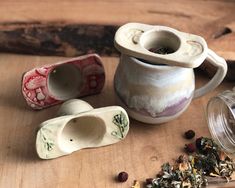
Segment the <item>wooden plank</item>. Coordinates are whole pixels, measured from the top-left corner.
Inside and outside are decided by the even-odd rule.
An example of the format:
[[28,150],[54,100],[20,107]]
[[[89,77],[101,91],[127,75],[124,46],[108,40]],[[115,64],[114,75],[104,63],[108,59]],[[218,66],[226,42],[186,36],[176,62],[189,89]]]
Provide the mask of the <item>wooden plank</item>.
[[[187,129],[194,129],[196,132],[196,137],[203,136],[209,136],[208,128],[205,117],[205,111],[206,105],[210,97],[221,91],[232,88],[234,84],[225,82],[212,92],[203,97],[194,100],[186,111],[177,119],[165,124],[155,126],[151,126],[135,121],[131,119],[130,132],[125,140],[117,144],[105,147],[94,149],[87,149],[79,151],[67,156],[53,160],[49,160],[43,161],[38,158],[35,151],[35,133],[39,124],[44,121],[54,117],[59,106],[55,106],[47,109],[35,112],[29,109],[20,92],[20,88],[22,73],[36,66],[40,66],[50,63],[66,59],[61,57],[24,56],[20,55],[0,54],[0,72],[1,76],[0,83],[2,87],[0,94],[0,111],[1,115],[0,122],[0,187],[29,187],[33,188],[48,187],[83,187],[90,188],[111,187],[113,188],[130,187],[135,179],[142,181],[149,177],[154,177],[158,172],[162,163],[169,161],[172,162],[179,155],[183,153],[184,144],[190,142],[185,140],[182,135]],[[96,108],[111,105],[116,105],[115,97],[113,87],[113,76],[118,62],[118,58],[112,57],[103,57],[106,74],[106,81],[104,89],[99,95],[82,98]],[[114,181],[114,177],[122,170],[129,172],[129,180],[125,183],[118,183]],[[197,87],[205,83],[209,79],[197,74]]]
[[49,55],[68,56],[77,56],[86,54],[91,53],[97,53],[101,55],[117,56],[118,54],[117,50],[114,48],[113,41],[117,26],[101,25],[90,25],[54,23],[55,24],[49,23],[5,23],[0,26],[2,30],[0,30],[0,51],[5,52],[12,52],[24,54]]
[[[146,1],[101,1],[97,2],[89,1],[84,2],[80,1],[63,0],[58,3],[54,0],[49,2],[45,1],[38,2],[33,0],[23,1],[24,0],[16,1],[0,1],[0,10],[1,14],[0,19],[0,33],[6,31],[19,28],[30,23],[34,27],[36,32],[38,27],[38,32],[43,34],[47,33],[48,39],[53,38],[53,30],[42,30],[41,27],[53,27],[60,29],[61,25],[68,26],[75,24],[121,25],[127,22],[140,22],[154,24],[166,25],[186,32],[193,33],[203,36],[207,40],[209,47],[216,51],[225,52],[231,52],[235,51],[235,46],[231,43],[235,38],[234,30],[235,28],[235,16],[234,12],[235,8],[235,2],[227,0],[219,1],[214,0],[210,1],[198,0],[199,1],[185,0],[171,1],[169,6],[166,7],[165,0],[153,1],[152,0]],[[7,41],[13,40],[14,36],[10,35],[7,37],[0,37],[0,45],[2,40]],[[231,33],[220,34],[227,28]],[[72,28],[67,35],[72,34],[71,36],[74,36],[74,31]],[[40,48],[38,48],[39,52],[40,54]]]
[[[208,1],[198,0],[199,1],[185,0],[171,1],[167,8],[164,0],[154,1],[101,1],[97,2],[89,1],[86,2],[80,1],[63,0],[58,3],[54,0],[49,2],[45,1],[38,2],[31,0],[25,1],[22,0],[18,1],[4,1],[0,2],[0,51],[7,52],[22,53],[42,55],[76,56],[92,52],[98,53],[102,55],[112,55],[116,56],[118,54],[113,45],[113,39],[117,26],[121,25],[127,22],[140,22],[154,24],[166,25],[186,32],[193,33],[203,36],[208,41],[208,46],[224,57],[230,64],[234,64],[235,56],[235,47],[233,43],[235,40],[235,16],[234,12],[235,8],[235,2],[228,0],[219,1],[215,0]],[[202,68],[208,75],[213,75],[215,71],[213,67],[206,63]],[[235,80],[234,65],[230,66],[228,77],[231,80]],[[88,26],[95,23],[96,26]],[[86,26],[80,24],[89,25]]]
[[[156,126],[150,126],[131,120],[131,128],[126,140],[117,144],[97,149],[90,149],[82,150],[62,158],[44,161],[38,159],[35,152],[35,131],[40,123],[55,116],[58,106],[36,112],[29,109],[20,93],[20,88],[22,73],[34,67],[66,59],[62,57],[49,57],[0,54],[0,72],[1,76],[0,83],[2,87],[0,94],[0,177],[0,187],[28,187],[32,188],[51,187],[75,187],[98,188],[102,187],[123,188],[130,187],[135,179],[142,181],[149,177],[153,177],[157,174],[161,164],[167,161],[171,162],[181,153],[185,143],[191,141],[185,141],[182,136],[183,132],[189,129],[194,129],[198,136],[209,136],[205,115],[206,104],[210,98],[220,92],[233,87],[235,83],[224,82],[217,89],[203,97],[194,100],[185,113],[172,122]],[[119,1],[91,1],[53,0],[49,1],[23,0],[0,1],[0,32],[11,26],[33,23],[44,25],[48,24],[52,25],[63,24],[67,25],[86,24],[111,25],[119,25],[132,21],[166,25],[183,31],[202,35],[208,42],[209,47],[228,59],[234,60],[235,47],[233,43],[234,39],[235,20],[234,16],[235,4],[233,0],[180,0],[174,1],[156,0],[143,1],[139,0]],[[101,94],[82,98],[95,107],[101,107],[116,104],[113,86],[113,76],[119,60],[115,57],[103,57],[105,68],[107,75],[104,89]],[[129,172],[129,180],[125,183],[116,183],[113,178],[122,170]],[[209,80],[198,73],[196,83],[198,87]],[[230,28],[232,32],[215,38],[225,27]],[[234,187],[233,183],[227,186]]]

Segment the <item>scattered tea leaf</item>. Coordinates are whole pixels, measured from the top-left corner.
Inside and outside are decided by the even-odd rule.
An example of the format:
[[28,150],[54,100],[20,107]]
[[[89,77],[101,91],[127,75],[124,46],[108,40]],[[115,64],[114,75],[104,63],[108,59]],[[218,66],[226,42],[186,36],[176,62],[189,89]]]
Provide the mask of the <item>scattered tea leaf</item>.
[[197,151],[193,154],[188,156],[184,155],[179,156],[174,165],[172,166],[168,163],[162,164],[161,171],[156,178],[153,179],[150,183],[146,184],[146,188],[200,188],[204,186],[208,185],[208,180],[212,178],[216,179],[215,183],[218,179],[223,179],[226,181],[234,180],[235,178],[234,169],[235,171],[235,164],[231,158],[223,152],[213,140],[209,138],[201,137],[196,140]]

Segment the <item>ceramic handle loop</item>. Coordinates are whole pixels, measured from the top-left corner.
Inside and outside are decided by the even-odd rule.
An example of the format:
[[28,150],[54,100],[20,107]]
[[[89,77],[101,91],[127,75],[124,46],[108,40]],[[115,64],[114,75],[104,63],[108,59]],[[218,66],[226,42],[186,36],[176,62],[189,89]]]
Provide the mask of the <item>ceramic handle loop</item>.
[[225,60],[221,57],[216,54],[216,53],[209,49],[208,50],[208,55],[206,59],[207,61],[216,67],[217,67],[217,71],[213,78],[205,85],[202,87],[195,90],[194,94],[194,98],[200,97],[201,96],[213,90],[214,89],[221,83],[225,76],[227,72],[227,64]]

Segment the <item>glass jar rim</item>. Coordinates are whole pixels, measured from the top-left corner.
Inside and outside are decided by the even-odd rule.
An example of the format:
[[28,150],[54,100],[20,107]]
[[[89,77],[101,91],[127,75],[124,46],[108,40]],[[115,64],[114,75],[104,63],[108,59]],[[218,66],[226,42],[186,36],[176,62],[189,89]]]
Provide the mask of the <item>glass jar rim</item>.
[[[210,99],[210,100],[207,105],[207,119],[209,130],[211,134],[212,137],[219,146],[227,152],[230,153],[235,153],[235,91],[227,90],[220,94]],[[234,133],[233,130],[233,123],[234,125]]]

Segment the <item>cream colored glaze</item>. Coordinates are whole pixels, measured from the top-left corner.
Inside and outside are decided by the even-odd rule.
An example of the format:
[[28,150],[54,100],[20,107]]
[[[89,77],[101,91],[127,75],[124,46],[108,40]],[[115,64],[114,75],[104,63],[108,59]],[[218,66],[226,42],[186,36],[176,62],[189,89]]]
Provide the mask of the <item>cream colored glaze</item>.
[[48,79],[47,81],[48,89],[52,96],[53,96],[58,99],[63,100],[69,99],[78,96],[81,88],[80,88],[82,84],[82,75],[80,71],[75,65],[71,64],[61,64],[63,65],[59,65],[49,73]]
[[[116,91],[122,102],[124,102],[127,108],[132,109],[135,113],[132,117],[136,119],[141,119],[141,117],[136,118],[139,110],[140,113],[144,111],[152,117],[158,117],[162,115],[167,116],[174,116],[174,114],[179,114],[186,109],[184,106],[188,106],[192,98],[201,96],[214,89],[220,84],[227,72],[227,66],[225,60],[214,53],[212,50],[208,49],[206,42],[202,37],[188,33],[182,32],[169,27],[157,25],[150,25],[139,23],[127,23],[119,28],[116,33],[114,43],[116,48],[122,53],[118,67],[115,75],[114,86]],[[200,88],[195,90],[195,88],[193,68],[197,67],[203,63],[205,59],[217,68],[217,72],[209,82]],[[153,52],[152,49],[164,50],[163,51]]]
[[193,69],[176,67],[157,65],[149,65],[145,63],[141,63],[139,60],[123,55],[121,58],[119,66],[117,69],[114,82],[116,91],[118,96],[125,102],[128,107],[137,110],[137,111],[143,109],[150,113],[153,116],[163,111],[168,107],[173,105],[185,98],[189,99],[193,94],[194,89],[195,89]]
[[[139,23],[127,23],[118,29],[115,35],[115,40],[114,44],[117,49],[124,54],[135,57],[144,59],[155,64],[159,64],[159,62],[169,65],[174,66],[178,66],[192,68],[198,67],[205,59],[207,55],[207,43],[202,37],[188,33],[185,33],[169,27],[157,25],[151,25]],[[149,49],[153,47],[157,47],[158,45],[163,46],[170,47],[174,49],[174,53],[168,54],[167,56],[155,53],[150,52]]]
[[101,143],[103,139],[104,135],[106,131],[105,121],[98,117],[86,115],[87,116],[83,116],[71,119],[72,120],[68,121],[61,134],[60,141],[60,146],[64,151],[68,151],[69,152],[78,150],[82,148],[94,147]]
[[127,112],[129,116],[141,122],[151,124],[158,124],[167,122],[173,120],[182,114],[188,107],[191,101],[191,98],[189,101],[181,111],[172,116],[156,117],[151,117],[153,116],[143,114],[126,106],[126,104],[125,104],[120,100],[119,96],[115,95],[117,104],[123,107]]
[[127,114],[125,110],[118,106],[110,106],[112,107],[107,107],[95,109],[89,111],[74,115],[70,115],[58,117],[44,122],[40,125],[40,128],[37,133],[36,142],[36,149],[39,157],[43,159],[50,159],[58,157],[69,154],[73,152],[84,148],[97,147],[104,146],[116,143],[125,138],[128,132],[129,128],[129,119]]
[[62,104],[57,113],[57,116],[72,115],[78,114],[84,112],[92,110],[94,108],[91,105],[84,101],[79,99],[71,99],[67,101]]

